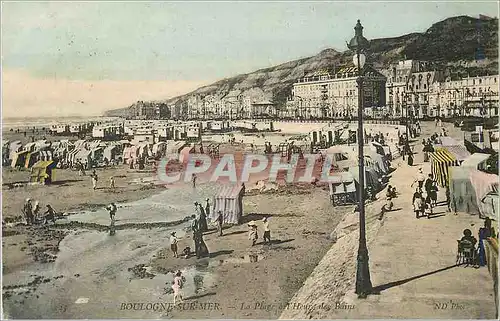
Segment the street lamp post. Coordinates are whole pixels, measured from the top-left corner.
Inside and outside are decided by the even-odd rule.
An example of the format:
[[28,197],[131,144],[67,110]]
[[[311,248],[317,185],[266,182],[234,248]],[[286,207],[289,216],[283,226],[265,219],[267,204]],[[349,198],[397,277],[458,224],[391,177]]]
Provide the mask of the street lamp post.
[[348,44],[348,49],[355,51],[354,62],[357,67],[358,75],[357,79],[358,89],[358,146],[359,168],[359,191],[358,195],[359,201],[359,242],[357,260],[356,287],[355,293],[361,298],[366,298],[372,291],[372,286],[369,269],[369,258],[366,240],[365,217],[365,201],[364,176],[365,172],[364,165],[363,145],[364,141],[363,118],[363,110],[364,106],[363,93],[363,66],[365,62],[365,56],[361,53],[369,47],[369,41],[363,37],[363,28],[359,19],[354,29],[355,35]]

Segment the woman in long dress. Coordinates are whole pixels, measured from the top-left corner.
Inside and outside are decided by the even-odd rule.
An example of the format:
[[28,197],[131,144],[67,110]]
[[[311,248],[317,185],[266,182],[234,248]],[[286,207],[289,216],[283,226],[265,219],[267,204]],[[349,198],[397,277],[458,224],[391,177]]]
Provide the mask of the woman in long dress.
[[183,301],[182,293],[181,289],[183,288],[184,278],[183,279],[182,274],[179,270],[175,275],[172,286],[173,292],[174,292],[173,303],[175,305],[177,301],[178,298],[181,304]]
[[194,239],[196,248],[195,249],[196,254],[197,258],[200,258],[209,256],[209,251],[203,239],[203,234],[201,230],[197,229],[194,233]]

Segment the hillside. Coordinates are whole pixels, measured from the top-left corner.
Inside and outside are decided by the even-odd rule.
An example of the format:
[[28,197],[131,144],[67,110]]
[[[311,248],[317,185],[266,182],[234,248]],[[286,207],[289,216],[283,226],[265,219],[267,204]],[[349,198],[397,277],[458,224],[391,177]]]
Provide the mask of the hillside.
[[[411,59],[433,61],[440,68],[444,68],[449,75],[454,76],[479,75],[498,72],[498,19],[482,20],[466,16],[459,16],[446,19],[432,25],[425,33],[413,33],[393,38],[371,39],[368,59],[378,68],[384,68],[389,64],[404,59]],[[261,69],[251,73],[238,75],[234,77],[221,80],[210,85],[199,88],[193,92],[166,100],[169,104],[185,102],[189,96],[197,94],[202,97],[211,94],[216,94],[220,96],[245,94],[256,99],[267,99],[279,104],[284,103],[289,95],[294,82],[308,73],[320,69],[335,69],[352,61],[352,53],[348,50],[341,52],[331,49],[327,49],[314,56],[291,61],[277,66]],[[125,114],[130,107],[106,112],[106,116],[120,116]],[[480,59],[480,63],[465,64]]]

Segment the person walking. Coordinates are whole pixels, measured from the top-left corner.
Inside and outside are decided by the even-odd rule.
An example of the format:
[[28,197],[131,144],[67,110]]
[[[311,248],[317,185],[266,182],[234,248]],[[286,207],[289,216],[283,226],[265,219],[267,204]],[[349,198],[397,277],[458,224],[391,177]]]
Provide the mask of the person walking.
[[417,176],[415,180],[411,185],[412,188],[415,183],[419,184],[418,185],[418,188],[421,193],[424,185],[425,180],[425,176],[423,173],[422,167],[421,169],[420,167]]
[[94,169],[91,175],[91,178],[93,190],[96,190],[97,188],[97,184],[98,178],[97,174]]
[[263,236],[264,242],[265,243],[271,244],[271,234],[269,226],[269,222],[267,217],[264,217],[263,220],[263,224],[264,232]]
[[52,221],[54,224],[56,221],[56,214],[55,210],[51,207],[52,206],[48,204],[46,205],[47,209],[44,213],[44,222],[42,222],[46,225],[50,221]]
[[207,217],[210,217],[210,207],[209,198],[207,198],[206,201],[205,209],[205,213]]
[[201,232],[205,232],[208,231],[207,217],[205,213],[205,211],[203,207],[200,203],[198,203],[199,211],[200,214],[199,219],[199,228]]
[[424,210],[423,210],[428,219],[430,219],[433,214],[433,208],[431,203],[431,199],[430,195],[428,195],[425,200],[424,203]]
[[110,216],[110,220],[113,221],[117,211],[117,206],[113,203],[112,203],[106,208],[108,211]]
[[196,182],[197,178],[196,174],[193,174],[192,177],[192,184],[193,188],[196,188]]
[[258,240],[258,234],[257,227],[254,221],[252,221],[248,223],[249,231],[249,240],[253,241],[252,242],[252,246],[254,246],[255,245],[257,240]]
[[219,210],[217,220],[216,218],[218,228],[219,236],[223,236],[223,215],[221,210]]
[[173,253],[174,258],[177,258],[178,256],[178,240],[176,236],[176,232],[175,231],[171,233],[170,242],[170,246]]
[[418,187],[413,195],[413,198],[412,202],[414,211],[417,219],[419,219],[422,208],[422,197]]
[[446,186],[445,193],[446,199],[446,203],[448,212],[451,212],[451,202],[450,191],[449,186]]
[[27,198],[23,207],[22,211],[24,215],[25,220],[27,225],[31,225],[33,222],[33,207],[30,198]]
[[430,194],[431,204],[434,208],[435,207],[437,206],[437,202],[438,188],[436,180],[435,182],[434,180],[431,186],[429,192]]
[[33,209],[33,215],[34,219],[33,219],[35,223],[38,219],[38,217],[40,210],[39,201],[35,201],[35,203]]
[[182,290],[185,279],[182,275],[181,271],[177,271],[174,278],[173,282],[172,287],[174,293],[173,300],[173,302],[174,306],[177,302],[177,299],[182,304],[183,300]]
[[110,189],[114,190],[115,188],[115,180],[113,176],[111,176],[110,179]]

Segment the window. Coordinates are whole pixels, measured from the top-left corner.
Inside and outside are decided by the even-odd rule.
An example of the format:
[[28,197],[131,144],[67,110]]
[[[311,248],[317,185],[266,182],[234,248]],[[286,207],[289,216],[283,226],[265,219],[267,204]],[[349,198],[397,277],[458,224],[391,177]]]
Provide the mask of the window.
[[479,79],[479,84],[482,84],[482,79]]
[[426,89],[427,87],[427,85],[425,83],[423,86],[423,89]]

